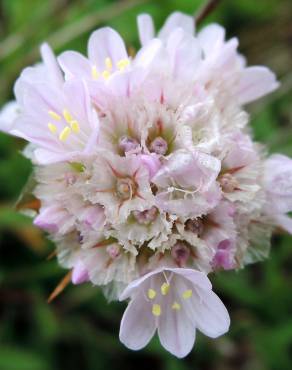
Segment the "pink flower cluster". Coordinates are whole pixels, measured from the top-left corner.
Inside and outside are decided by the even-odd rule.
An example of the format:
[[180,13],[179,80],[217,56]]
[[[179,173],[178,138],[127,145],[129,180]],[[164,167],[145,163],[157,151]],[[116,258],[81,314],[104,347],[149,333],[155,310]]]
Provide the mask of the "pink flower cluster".
[[56,58],[46,43],[41,48],[43,63],[24,69],[15,85],[16,100],[3,108],[0,117],[1,130],[29,141],[25,153],[35,165],[34,174],[37,184],[33,193],[41,201],[41,207],[34,220],[34,224],[47,231],[56,245],[60,265],[72,270],[72,283],[78,284],[88,281],[101,286],[109,299],[131,300],[121,322],[120,339],[129,348],[136,350],[145,346],[157,330],[162,346],[178,357],[184,357],[192,350],[196,329],[213,338],[227,332],[230,320],[226,308],[214,292],[207,275],[215,271],[237,269],[268,256],[270,234],[276,226],[292,233],[292,221],[288,214],[292,209],[292,160],[282,155],[276,155],[266,158],[266,152],[250,137],[249,118],[243,105],[275,90],[278,84],[273,73],[263,66],[247,67],[245,60],[237,51],[238,42],[236,38],[225,40],[225,31],[220,25],[212,24],[195,33],[193,17],[177,12],[170,15],[156,36],[151,17],[143,14],[138,17],[139,34],[142,46],[135,56],[130,56],[121,37],[112,28],[100,28],[89,37],[87,57],[73,51],[66,51]]

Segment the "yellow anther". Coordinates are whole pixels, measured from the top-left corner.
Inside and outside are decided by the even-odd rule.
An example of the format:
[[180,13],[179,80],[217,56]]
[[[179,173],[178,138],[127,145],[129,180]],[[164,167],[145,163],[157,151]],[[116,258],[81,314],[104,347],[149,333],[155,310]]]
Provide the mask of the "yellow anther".
[[152,314],[155,316],[160,316],[161,314],[161,306],[158,304],[153,304],[152,309]]
[[99,78],[99,72],[97,70],[96,66],[92,66],[91,72],[92,76],[93,79],[96,80]]
[[55,134],[57,132],[57,128],[54,124],[50,123],[48,123],[48,127],[51,132],[51,133]]
[[73,119],[73,118],[70,113],[67,109],[64,109],[63,111],[63,115],[66,121],[69,123],[74,120]]
[[102,73],[102,75],[104,79],[108,79],[110,76],[110,72],[108,70],[104,70]]
[[70,124],[71,128],[74,133],[79,133],[80,131],[80,127],[78,121],[74,120],[70,122]]
[[108,56],[105,60],[105,65],[107,69],[107,70],[111,71],[113,66],[112,63],[112,61]]
[[150,299],[154,299],[156,295],[156,291],[152,289],[149,289],[148,292],[148,298]]
[[59,138],[61,141],[65,141],[67,139],[71,132],[71,130],[67,125],[62,131],[59,136]]
[[188,289],[190,290],[186,290],[183,294],[184,295],[182,295],[184,299],[189,299],[192,295],[192,290]]
[[55,112],[50,110],[49,112],[48,110],[48,113],[52,119],[59,121],[61,120],[61,116]]
[[122,71],[127,67],[130,63],[129,59],[122,59],[118,61],[117,64],[118,69]]
[[180,310],[181,309],[181,305],[177,302],[176,301],[172,304],[171,308],[174,310]]
[[163,283],[161,287],[161,291],[162,295],[167,295],[167,294],[169,291],[170,285],[167,283]]

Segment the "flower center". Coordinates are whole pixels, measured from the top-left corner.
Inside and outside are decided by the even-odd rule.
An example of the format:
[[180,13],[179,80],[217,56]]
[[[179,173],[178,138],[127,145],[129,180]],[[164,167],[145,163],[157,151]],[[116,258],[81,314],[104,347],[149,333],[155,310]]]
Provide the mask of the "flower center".
[[219,182],[221,186],[223,191],[227,193],[231,193],[232,192],[238,188],[239,184],[235,177],[228,173],[226,173],[219,177]]
[[[151,309],[153,316],[158,317],[165,314],[166,310],[170,309],[173,311],[177,311],[181,310],[182,306],[184,305],[184,301],[189,300],[193,295],[193,290],[191,289],[182,290],[179,295],[171,296],[173,297],[165,298],[170,294],[170,290],[174,288],[173,287],[168,280],[164,272],[163,271],[164,278],[167,280],[161,284],[161,282],[157,287],[155,283],[151,285],[145,293],[148,300],[151,301]],[[169,300],[169,298],[175,298],[175,300]]]
[[204,227],[202,219],[190,219],[186,221],[185,225],[185,229],[188,231],[195,233],[199,238],[202,234],[204,229]]
[[147,225],[154,221],[156,219],[157,215],[157,208],[153,206],[149,210],[141,211],[134,211],[133,214],[134,217],[139,224],[142,224]]
[[136,187],[136,183],[130,178],[121,178],[123,179],[118,179],[116,187],[116,189],[118,197],[122,199],[122,200],[126,200],[130,199],[135,195]]
[[130,151],[137,150],[139,147],[140,146],[138,141],[135,139],[125,135],[121,137],[120,138],[118,144],[119,149],[124,153],[126,153]]
[[[59,130],[60,127],[62,129],[59,133],[58,137],[61,142],[65,142],[69,136],[73,133],[75,134],[79,134],[80,133],[80,129],[79,122],[75,119],[73,117],[69,111],[65,108],[64,109],[61,115],[61,112],[60,114],[54,111],[50,110],[48,112],[49,117],[54,121],[52,122],[48,122],[48,128],[52,135],[57,135]],[[58,129],[57,125],[58,123],[59,127]],[[64,126],[65,123],[65,128]]]
[[190,251],[185,242],[179,241],[172,247],[171,251],[171,255],[176,262],[177,262],[179,266],[181,266],[185,265],[190,255]]
[[156,137],[150,144],[149,149],[150,151],[159,155],[164,155],[166,154],[168,149],[168,145],[166,141],[161,137]]

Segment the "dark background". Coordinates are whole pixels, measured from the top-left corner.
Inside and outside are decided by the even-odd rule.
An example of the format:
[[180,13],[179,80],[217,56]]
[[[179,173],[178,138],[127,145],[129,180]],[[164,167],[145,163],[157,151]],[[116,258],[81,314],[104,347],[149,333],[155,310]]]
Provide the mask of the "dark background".
[[[99,289],[88,284],[78,287],[68,286],[64,293],[51,304],[47,304],[47,297],[66,273],[54,260],[45,260],[53,248],[41,232],[31,225],[31,221],[14,210],[14,205],[30,174],[31,164],[19,154],[24,145],[22,141],[0,133],[0,370],[114,370],[118,369],[209,370],[291,370],[292,364],[288,354],[292,352],[292,298],[291,290],[292,238],[285,235],[274,235],[270,259],[260,264],[247,267],[244,271],[219,273],[212,279],[216,290],[226,304],[231,314],[232,324],[230,333],[216,340],[211,340],[198,334],[194,351],[184,360],[178,360],[166,352],[155,338],[147,348],[137,353],[129,351],[120,344],[118,336],[120,318],[125,307],[123,303],[107,303]],[[171,11],[180,10],[193,14],[203,3],[198,0],[115,1],[109,0],[0,0],[0,106],[12,97],[13,83],[23,67],[39,60],[38,47],[43,40],[48,40],[57,53],[69,48],[85,52],[87,39],[91,31],[106,24],[116,28],[126,40],[127,45],[135,50],[138,46],[135,19],[138,13],[147,12],[152,14],[158,28]],[[266,143],[270,152],[276,151],[292,156],[292,0],[222,0],[220,5],[203,23],[215,21],[226,27],[228,36],[238,36],[240,40],[240,49],[247,57],[250,64],[263,64],[273,68],[281,81],[281,89],[247,108],[250,112],[255,139]]]

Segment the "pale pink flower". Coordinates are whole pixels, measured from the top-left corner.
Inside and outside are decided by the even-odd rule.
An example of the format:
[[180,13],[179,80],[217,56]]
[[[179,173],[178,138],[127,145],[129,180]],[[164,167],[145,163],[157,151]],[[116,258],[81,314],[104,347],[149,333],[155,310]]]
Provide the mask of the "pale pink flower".
[[41,208],[38,215],[34,220],[34,224],[42,229],[52,233],[64,234],[69,232],[73,230],[75,225],[76,220],[75,216],[70,214],[62,205],[58,204],[50,205]]
[[170,352],[180,358],[185,357],[191,350],[194,344],[197,329],[211,338],[215,338],[227,332],[229,328],[230,320],[227,310],[217,295],[213,293],[211,284],[206,275],[193,269],[167,268],[161,268],[145,275],[131,283],[120,296],[120,300],[131,299],[122,319],[120,330],[120,339],[129,349],[138,350],[147,345],[157,330],[161,344]]
[[261,188],[260,183],[261,163],[259,154],[255,145],[252,141],[250,137],[239,132],[235,132],[225,141],[226,153],[222,159],[222,166],[221,173],[218,180],[221,186],[225,198],[232,202],[241,202],[238,206],[244,208],[248,207],[257,208],[259,203],[255,202],[250,202],[256,198],[256,196]]
[[123,40],[119,34],[114,30],[108,27],[105,27],[93,32],[90,37],[88,43],[88,59],[79,53],[72,51],[66,51],[57,58],[65,74],[66,79],[84,79],[95,82],[106,81],[113,73],[127,69],[130,64],[130,60]]
[[215,207],[221,196],[220,191],[215,182],[220,170],[220,162],[214,157],[195,150],[191,152],[182,150],[176,152],[168,157],[163,166],[156,174],[152,180],[158,187],[158,192],[156,196],[156,201],[159,207],[165,211],[186,217],[197,217]]
[[94,152],[97,142],[99,130],[99,121],[96,113],[92,108],[87,89],[85,84],[81,81],[72,81],[63,83],[63,86],[58,88],[52,85],[45,83],[38,83],[29,85],[24,96],[20,114],[11,129],[10,133],[23,138],[36,145],[35,153],[35,158],[39,163],[44,164],[68,160],[75,161]]
[[93,176],[84,184],[82,184],[82,189],[79,189],[84,193],[84,197],[95,204],[97,203],[103,205],[107,219],[113,223],[125,221],[129,215],[131,211],[143,211],[154,204],[154,198],[150,188],[149,175],[149,171],[138,156],[131,155],[124,157],[117,156],[107,152],[100,152],[99,155],[93,163]]
[[249,116],[242,106],[274,90],[278,85],[274,74],[268,68],[259,66],[247,67],[244,59],[238,52],[238,39],[225,40],[225,29],[213,23],[195,34],[194,17],[176,12],[171,14],[156,36],[152,18],[145,14],[138,17],[138,26],[142,47],[135,56],[128,55],[124,42],[117,32],[107,27],[93,32],[88,41],[88,58],[72,51],[66,51],[56,58],[47,43],[41,46],[42,62],[23,71],[14,87],[16,101],[8,104],[0,113],[0,129],[29,141],[24,153],[35,165],[33,194],[42,204],[33,224],[47,231],[51,240],[55,242],[60,265],[71,270],[73,285],[88,281],[101,287],[109,300],[121,298],[131,300],[121,323],[120,338],[128,347],[136,350],[145,346],[157,330],[162,346],[178,357],[185,357],[194,345],[196,329],[213,338],[228,331],[229,317],[223,304],[213,292],[207,274],[220,269],[236,269],[268,257],[272,228],[277,225],[292,233],[292,223],[288,213],[292,211],[292,159],[276,154],[264,161],[264,150],[252,140],[248,126]]
[[[193,17],[179,12],[175,12],[169,16],[157,37],[165,43],[176,57],[176,61],[182,61],[183,65],[180,75],[180,78],[185,71],[196,71],[196,79],[207,87],[208,91],[211,88],[229,89],[233,98],[237,99],[239,104],[245,104],[257,99],[275,90],[279,85],[276,80],[274,73],[265,67],[261,66],[246,67],[246,63],[243,57],[237,51],[238,41],[235,37],[228,41],[225,41],[225,32],[224,28],[217,24],[212,24],[205,27],[196,35],[194,35],[194,21]],[[152,19],[149,15],[143,14],[138,17],[138,26],[141,44],[146,45],[149,41],[155,37],[155,33]],[[185,42],[188,38],[190,42]]]
[[265,212],[273,221],[277,225],[292,234],[292,219],[287,214],[292,211],[292,160],[286,156],[278,154],[275,154],[266,160],[264,171],[264,186],[267,193],[267,203],[265,208]]

